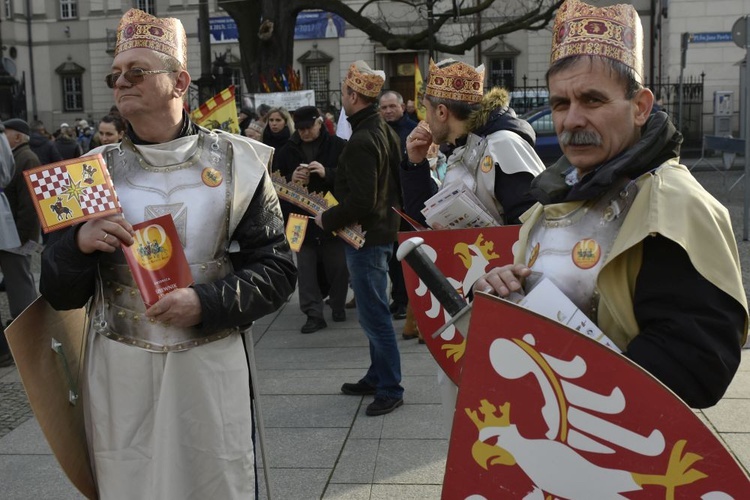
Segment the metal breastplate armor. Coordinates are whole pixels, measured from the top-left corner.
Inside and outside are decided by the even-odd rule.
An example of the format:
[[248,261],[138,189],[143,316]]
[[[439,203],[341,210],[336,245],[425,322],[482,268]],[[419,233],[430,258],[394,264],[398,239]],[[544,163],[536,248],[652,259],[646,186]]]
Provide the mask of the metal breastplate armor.
[[[198,136],[194,150],[184,161],[165,165],[150,165],[126,138],[120,148],[108,151],[106,160],[126,218],[131,222],[138,222],[170,213],[173,218],[196,284],[207,283],[221,278],[232,272],[231,262],[226,257],[228,245],[228,225],[233,187],[232,163],[233,159],[231,143],[220,135],[201,132]],[[94,327],[96,331],[113,340],[154,352],[181,351],[223,338],[238,330],[234,327],[205,336],[198,328],[179,328],[146,318],[143,301],[122,252],[118,251],[113,254],[102,254],[99,266],[101,281],[97,297],[101,301],[94,310]]]
[[530,231],[526,253],[526,262],[534,273],[526,279],[525,289],[528,293],[544,277],[548,278],[587,316],[595,322],[599,297],[596,288],[597,277],[611,250],[617,235],[637,193],[636,183],[629,181],[617,186],[596,200],[580,203],[570,203],[575,207],[570,211],[552,219],[546,211]]
[[454,151],[448,159],[446,173],[443,183],[443,189],[447,189],[460,181],[477,196],[484,206],[485,210],[500,224],[504,223],[504,211],[494,194],[495,178],[495,162],[490,158],[490,164],[486,165],[484,160],[489,154],[486,139],[470,133],[467,137],[465,146]]

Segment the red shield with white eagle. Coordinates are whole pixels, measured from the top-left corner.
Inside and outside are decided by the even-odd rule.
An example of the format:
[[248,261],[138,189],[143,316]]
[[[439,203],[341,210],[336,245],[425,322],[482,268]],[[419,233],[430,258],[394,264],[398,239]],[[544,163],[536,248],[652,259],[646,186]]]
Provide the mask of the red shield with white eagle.
[[723,444],[676,395],[641,368],[608,348],[575,331],[511,303],[479,293],[474,302],[449,449],[442,498],[478,500],[500,498],[537,499],[621,498],[634,499],[663,499],[688,498],[717,500],[747,498],[750,480]]
[[[416,234],[425,240],[421,247],[436,266],[461,295],[465,297],[476,280],[492,268],[513,262],[512,246],[518,239],[520,225],[481,228],[421,231],[417,233],[399,233],[399,244]],[[422,333],[428,349],[446,374],[457,385],[465,348],[464,335],[451,325],[436,338],[432,336],[451,318],[407,263],[402,263],[404,277],[410,304],[413,310],[418,327]]]

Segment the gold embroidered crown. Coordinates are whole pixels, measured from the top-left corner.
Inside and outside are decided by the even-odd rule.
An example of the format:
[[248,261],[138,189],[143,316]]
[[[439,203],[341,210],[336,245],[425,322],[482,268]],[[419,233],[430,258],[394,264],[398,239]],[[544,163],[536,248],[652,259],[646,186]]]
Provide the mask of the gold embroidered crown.
[[370,97],[377,97],[385,81],[385,72],[378,70],[371,70],[367,64],[363,61],[356,61],[350,65],[345,81],[345,84],[355,91],[363,95]]
[[180,20],[173,18],[158,18],[137,9],[130,9],[123,16],[118,26],[115,53],[115,58],[119,53],[136,48],[147,48],[173,57],[182,63],[183,67],[187,68],[187,43],[185,30]]
[[474,103],[480,103],[483,97],[484,77],[484,65],[475,68],[460,61],[441,68],[430,59],[429,71],[426,89],[426,94],[434,97]]
[[584,55],[604,57],[621,62],[633,69],[639,78],[643,79],[643,33],[640,19],[634,7],[629,4],[620,4],[604,7],[595,7],[577,0],[567,0],[557,11],[553,32],[552,48],[550,65],[564,58]]

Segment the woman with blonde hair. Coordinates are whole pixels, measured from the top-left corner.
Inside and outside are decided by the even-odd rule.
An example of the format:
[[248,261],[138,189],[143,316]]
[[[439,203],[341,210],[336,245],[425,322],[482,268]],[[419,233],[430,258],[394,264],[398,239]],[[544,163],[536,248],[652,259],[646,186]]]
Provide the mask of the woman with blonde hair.
[[290,114],[284,107],[275,107],[270,110],[266,116],[267,123],[263,133],[263,143],[274,148],[279,149],[285,145],[294,131],[294,125]]

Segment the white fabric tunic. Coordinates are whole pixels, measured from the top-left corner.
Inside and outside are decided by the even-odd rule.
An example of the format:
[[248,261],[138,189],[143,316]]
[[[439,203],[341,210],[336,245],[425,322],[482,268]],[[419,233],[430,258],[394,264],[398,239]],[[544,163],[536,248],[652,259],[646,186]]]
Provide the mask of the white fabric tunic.
[[[169,352],[153,352],[107,338],[92,327],[89,337],[83,398],[87,433],[94,472],[101,499],[252,499],[255,493],[253,434],[248,357],[243,341],[252,342],[251,332],[235,332],[224,338],[188,350]],[[235,193],[222,220],[229,220],[230,235],[246,208],[262,176],[269,151],[240,139],[228,137],[234,148]],[[197,136],[190,136],[156,146],[138,146],[139,151],[150,166],[169,166],[185,161],[195,150]],[[128,182],[119,182],[113,174],[118,195],[129,204],[123,207],[126,215],[143,213]],[[93,318],[102,310],[98,290],[91,309]],[[106,146],[91,153],[104,152],[113,146]]]

